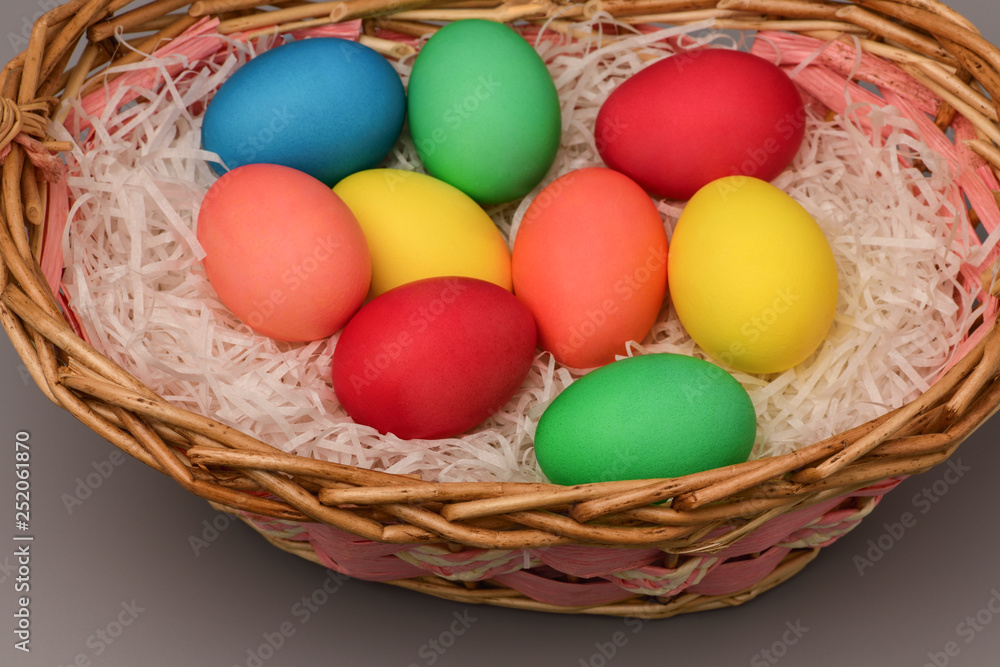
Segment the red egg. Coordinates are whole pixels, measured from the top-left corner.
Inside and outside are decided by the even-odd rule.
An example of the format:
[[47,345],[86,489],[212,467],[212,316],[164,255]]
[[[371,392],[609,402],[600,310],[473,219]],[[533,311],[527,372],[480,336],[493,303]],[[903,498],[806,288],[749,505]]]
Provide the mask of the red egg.
[[341,404],[354,421],[406,439],[434,439],[456,436],[483,422],[512,398],[527,376],[535,354],[536,328],[530,312],[508,291],[492,283],[464,276],[422,279],[389,290],[363,306],[342,331],[333,353],[333,386]]
[[727,175],[747,175],[770,182],[790,164],[803,141],[806,111],[797,89],[789,77],[774,64],[750,53],[725,49],[702,49],[674,55],[653,64],[626,80],[614,90],[602,106],[595,125],[595,137],[599,151],[606,165],[631,177],[651,194],[675,200],[686,200],[707,183]]
[[536,318],[540,348],[551,352],[557,361],[573,368],[589,368],[603,365],[626,353],[628,341],[643,341],[656,320],[665,299],[668,243],[663,222],[651,198],[633,181],[621,173],[603,168],[586,168],[567,173],[542,190],[528,208],[517,231],[512,254],[512,276],[515,292]]
[[318,179],[286,166],[267,164],[250,164],[228,171],[213,184],[200,207],[196,235],[207,255],[203,260],[206,276],[227,308],[257,332],[280,340],[301,342],[326,338],[340,330],[364,301],[371,280],[371,262],[367,243],[358,221],[344,202]]

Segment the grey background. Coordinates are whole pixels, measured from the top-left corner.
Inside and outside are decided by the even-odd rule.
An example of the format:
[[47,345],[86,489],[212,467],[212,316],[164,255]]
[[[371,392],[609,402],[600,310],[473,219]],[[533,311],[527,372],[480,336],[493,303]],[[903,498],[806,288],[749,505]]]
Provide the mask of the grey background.
[[[1000,418],[995,418],[964,443],[952,460],[965,470],[957,481],[945,465],[902,483],[856,530],[826,550],[799,575],[747,605],[647,623],[610,618],[543,614],[453,603],[379,584],[349,579],[307,619],[295,605],[329,583],[326,570],[272,547],[248,527],[228,520],[166,478],[129,459],[45,399],[27,377],[5,335],[0,342],[0,515],[0,606],[0,665],[89,665],[115,667],[146,665],[238,666],[357,665],[567,665],[809,665],[992,666],[1000,663],[1000,612],[1000,576],[1000,533],[996,511],[1000,508]],[[13,513],[13,439],[17,431],[30,431],[32,450],[31,654],[14,651],[13,616],[16,602]],[[5,62],[15,55],[33,17],[52,6],[50,0],[5,0],[0,10],[0,54]],[[1000,17],[992,0],[951,0],[950,4],[974,21],[991,41],[1000,43]],[[90,475],[90,495],[69,510],[64,498],[74,495]],[[907,512],[915,518],[903,531],[891,527]],[[859,574],[858,558],[880,558]],[[190,538],[207,540],[196,555]],[[868,553],[878,543],[891,549]],[[269,652],[267,638],[281,647]]]

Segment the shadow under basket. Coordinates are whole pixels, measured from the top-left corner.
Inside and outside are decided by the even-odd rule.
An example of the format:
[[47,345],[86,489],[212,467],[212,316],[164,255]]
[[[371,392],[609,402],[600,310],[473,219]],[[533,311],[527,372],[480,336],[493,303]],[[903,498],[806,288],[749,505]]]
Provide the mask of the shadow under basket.
[[[140,62],[145,52],[172,44],[194,29],[247,39],[276,34],[341,30],[390,57],[408,56],[442,22],[478,16],[582,40],[574,24],[604,12],[634,25],[677,25],[713,19],[718,29],[800,35],[843,44],[902,72],[935,104],[925,120],[941,130],[972,177],[978,194],[965,192],[970,225],[996,226],[999,164],[1000,53],[967,20],[936,0],[863,0],[853,3],[795,0],[592,0],[588,2],[431,2],[419,0],[345,0],[331,12],[328,2],[277,9],[253,0],[158,1],[118,14],[127,0],[74,0],[49,11],[36,22],[27,49],[3,69],[3,223],[0,227],[0,321],[42,392],[102,437],[220,509],[237,515],[277,547],[349,576],[388,583],[452,600],[534,610],[653,618],[741,604],[797,573],[824,548],[855,527],[900,480],[940,464],[1000,407],[1000,335],[995,324],[1000,287],[991,268],[996,255],[966,282],[987,314],[964,331],[965,347],[947,372],[914,400],[871,421],[787,454],[672,479],[607,482],[568,487],[530,483],[440,483],[293,456],[210,418],[172,405],[85,341],[60,284],[61,228],[51,229],[55,198],[67,195],[58,152],[72,149],[46,133],[63,100],[90,95],[113,77],[108,68]],[[80,41],[87,42],[77,62],[69,63]],[[864,75],[848,67],[845,82]]]

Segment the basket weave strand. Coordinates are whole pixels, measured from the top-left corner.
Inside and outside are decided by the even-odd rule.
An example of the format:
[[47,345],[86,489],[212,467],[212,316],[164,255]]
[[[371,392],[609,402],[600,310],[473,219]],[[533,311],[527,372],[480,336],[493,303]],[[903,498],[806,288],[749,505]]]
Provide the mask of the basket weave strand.
[[[1000,408],[1000,333],[992,320],[967,332],[971,344],[949,371],[917,399],[872,421],[788,454],[672,479],[611,482],[566,487],[521,483],[438,483],[293,456],[207,417],[173,406],[82,339],[53,268],[51,219],[61,192],[52,153],[68,148],[43,135],[47,118],[66,114],[57,101],[90,95],[115,78],[106,69],[130,63],[217,18],[219,34],[281,34],[337,28],[394,58],[411,53],[441,22],[473,17],[537,26],[579,37],[571,22],[605,12],[629,23],[716,21],[718,28],[791,33],[844,44],[891,63],[940,100],[933,121],[944,130],[960,116],[976,133],[961,144],[995,175],[1000,174],[1000,54],[965,18],[936,0],[858,0],[852,3],[798,0],[591,0],[587,2],[382,0],[307,3],[277,8],[255,0],[159,0],[120,14],[128,0],[72,0],[37,19],[27,49],[7,64],[0,76],[3,222],[0,228],[0,321],[42,393],[107,440],[220,509],[237,514],[276,546],[338,571],[456,600],[536,610],[658,617],[741,604],[795,574],[825,547],[854,527],[900,479],[942,464],[970,434]],[[1000,298],[1000,286],[989,272],[983,275],[983,299]],[[996,200],[989,211],[970,209],[971,221],[996,216]],[[78,63],[69,68],[69,58],[80,41],[87,41]]]

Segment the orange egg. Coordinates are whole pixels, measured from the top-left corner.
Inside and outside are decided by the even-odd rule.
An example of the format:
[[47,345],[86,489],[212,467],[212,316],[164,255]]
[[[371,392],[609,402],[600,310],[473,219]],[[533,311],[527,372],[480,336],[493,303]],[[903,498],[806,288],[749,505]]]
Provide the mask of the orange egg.
[[527,210],[517,231],[512,253],[512,276],[515,293],[536,318],[540,347],[552,353],[558,362],[573,368],[593,368],[613,361],[616,355],[625,354],[627,342],[643,340],[658,317],[666,293],[667,239],[664,225],[652,200],[634,181],[616,171],[596,167],[573,171],[555,180],[538,194]]
[[341,329],[362,304],[368,292],[371,275],[371,261],[366,241],[357,219],[343,201],[318,179],[289,167],[267,164],[249,164],[229,171],[213,184],[201,205],[197,223],[197,237],[206,253],[203,262],[207,277],[227,309],[260,334],[287,341],[309,341],[328,337]]

